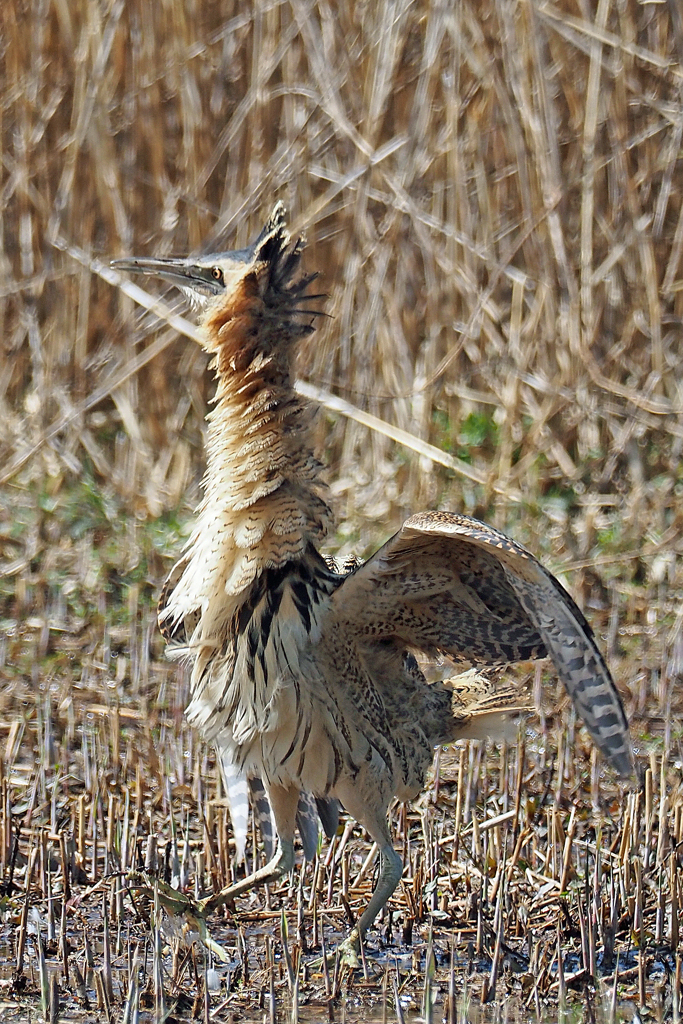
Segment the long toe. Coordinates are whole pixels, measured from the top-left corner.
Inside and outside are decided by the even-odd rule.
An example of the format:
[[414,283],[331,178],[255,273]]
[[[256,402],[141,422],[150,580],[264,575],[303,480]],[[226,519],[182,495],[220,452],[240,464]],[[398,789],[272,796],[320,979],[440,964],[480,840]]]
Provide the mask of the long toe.
[[341,942],[337,948],[340,964],[351,968],[356,968],[360,967],[360,963],[358,954],[359,948],[359,936],[357,930],[354,928],[347,938]]

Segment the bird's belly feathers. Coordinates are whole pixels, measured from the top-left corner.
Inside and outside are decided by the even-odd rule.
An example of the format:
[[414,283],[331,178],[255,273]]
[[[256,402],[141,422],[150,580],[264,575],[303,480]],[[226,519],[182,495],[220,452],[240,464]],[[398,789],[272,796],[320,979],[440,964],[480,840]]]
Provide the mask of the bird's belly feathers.
[[[215,636],[203,636],[201,622],[193,645],[197,651],[191,679],[192,696],[187,716],[207,740],[217,740],[238,767],[260,774],[267,783],[300,788],[320,796],[333,795],[351,785],[377,789],[383,799],[409,799],[421,789],[437,743],[444,741],[433,724],[435,689],[408,672],[400,649],[361,646],[329,612],[328,593],[313,581],[291,574],[274,587],[272,581],[234,613],[230,628],[217,629]],[[444,717],[437,706],[437,718]]]
[[228,678],[232,660],[215,651],[206,664],[198,657],[193,673],[193,697],[188,709],[188,717],[209,741],[218,739],[236,765],[261,776],[267,783],[300,788],[319,796],[336,795],[349,784],[374,789],[379,799],[410,799],[421,790],[434,748],[407,705],[399,716],[392,707],[388,721],[380,694],[347,664],[345,674],[321,671],[319,650],[302,636],[299,646],[277,629],[253,671],[247,674],[245,658],[238,655]]

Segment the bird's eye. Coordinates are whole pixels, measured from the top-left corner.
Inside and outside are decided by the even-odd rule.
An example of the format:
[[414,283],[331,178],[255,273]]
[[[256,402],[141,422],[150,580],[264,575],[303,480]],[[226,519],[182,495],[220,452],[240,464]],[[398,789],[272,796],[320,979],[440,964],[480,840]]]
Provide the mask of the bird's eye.
[[217,266],[212,268],[211,272],[212,278],[223,285],[224,277],[223,272],[221,268]]

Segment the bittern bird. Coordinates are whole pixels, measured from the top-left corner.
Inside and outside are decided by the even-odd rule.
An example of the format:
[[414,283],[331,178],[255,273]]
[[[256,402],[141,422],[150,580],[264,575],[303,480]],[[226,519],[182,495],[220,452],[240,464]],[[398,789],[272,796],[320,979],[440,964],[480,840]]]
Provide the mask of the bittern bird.
[[325,810],[339,803],[365,828],[381,850],[380,871],[375,893],[343,946],[349,957],[396,887],[403,869],[392,843],[386,816],[391,799],[409,800],[420,792],[436,746],[469,734],[459,697],[443,680],[428,684],[414,653],[488,665],[550,657],[596,745],[621,776],[631,776],[633,765],[628,725],[617,690],[582,613],[556,579],[527,550],[497,530],[468,516],[436,511],[414,514],[369,560],[344,573],[325,560],[319,549],[332,519],[325,486],[309,440],[309,411],[293,388],[293,363],[299,341],[313,330],[311,280],[299,270],[304,240],[290,241],[280,203],[252,247],[193,260],[129,259],[115,261],[119,268],[158,275],[200,299],[203,346],[211,354],[218,387],[208,421],[206,491],[187,548],[168,578],[160,599],[159,620],[171,648],[192,658],[190,720],[218,747],[224,761],[242,775],[263,780],[277,825],[278,850],[265,866],[195,907],[201,916],[257,884],[275,881],[293,866],[295,823],[301,792],[312,794]]

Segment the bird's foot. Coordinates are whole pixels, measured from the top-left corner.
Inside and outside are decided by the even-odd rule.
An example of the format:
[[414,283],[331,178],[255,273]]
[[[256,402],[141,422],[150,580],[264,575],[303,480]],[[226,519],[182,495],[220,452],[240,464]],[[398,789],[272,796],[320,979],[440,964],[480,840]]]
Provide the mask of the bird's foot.
[[146,878],[142,884],[132,884],[130,888],[140,891],[152,898],[156,898],[160,906],[164,909],[171,919],[178,922],[172,929],[178,936],[182,936],[190,945],[194,935],[223,962],[229,961],[229,956],[223,948],[213,940],[207,928],[205,918],[210,911],[228,900],[216,900],[222,894],[197,902],[160,880],[154,879],[151,885]]
[[181,891],[177,890],[158,878],[151,878],[143,874],[135,872],[128,875],[128,888],[133,891],[140,892],[152,899],[157,899],[161,907],[171,916],[178,916],[182,914],[199,913],[199,905]]
[[339,956],[340,965],[355,969],[361,966],[358,954],[359,950],[360,939],[359,932],[354,928],[346,939],[342,941],[338,947],[336,952]]
[[308,966],[314,969],[321,968],[325,962],[328,969],[334,969],[338,961],[340,967],[355,969],[361,966],[360,960],[358,955],[359,951],[360,937],[355,927],[346,939],[345,939],[331,951],[327,951],[326,955],[309,962]]
[[232,912],[234,912],[234,896],[231,890],[235,887],[229,887],[199,901],[196,905],[196,911],[199,916],[206,918],[222,906],[227,904]]

